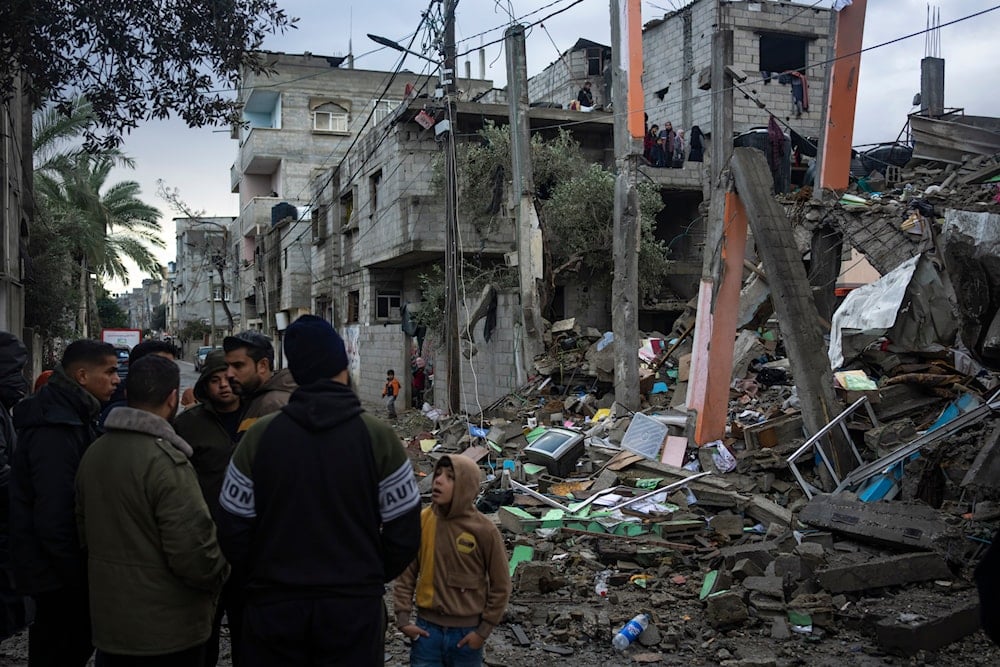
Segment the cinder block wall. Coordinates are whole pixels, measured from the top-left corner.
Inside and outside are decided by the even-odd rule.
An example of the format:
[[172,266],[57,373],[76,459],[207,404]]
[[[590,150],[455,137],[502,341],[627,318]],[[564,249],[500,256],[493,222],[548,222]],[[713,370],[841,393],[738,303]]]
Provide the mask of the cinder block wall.
[[[790,124],[796,131],[807,136],[818,136],[821,129],[821,115],[825,100],[826,60],[829,56],[830,9],[778,2],[741,2],[722,3],[722,22],[734,30],[734,63],[750,76],[741,86],[759,98],[768,107],[762,110],[737,90],[734,95],[734,129],[739,132],[767,125],[770,113]],[[668,120],[677,128],[688,130],[698,124],[705,133],[711,130],[711,90],[698,89],[699,74],[711,65],[712,36],[717,19],[712,0],[701,0],[665,17],[661,22],[649,21],[643,33],[644,70],[643,84],[649,122],[661,125]],[[778,84],[776,75],[766,86],[760,74],[760,35],[762,31],[808,38],[806,61],[810,108],[798,118],[793,115],[790,86]]]
[[[498,399],[517,389],[515,324],[517,320],[517,294],[501,293],[498,297],[497,324],[489,342],[485,341],[483,335],[485,319],[479,322],[474,329],[474,338],[477,353],[469,360],[463,354],[461,359],[462,386],[461,408],[471,414],[476,414]],[[436,406],[443,407],[446,403],[446,389],[448,380],[443,343],[436,338],[428,337],[429,354],[435,357],[434,401]],[[470,299],[469,308],[475,307]]]

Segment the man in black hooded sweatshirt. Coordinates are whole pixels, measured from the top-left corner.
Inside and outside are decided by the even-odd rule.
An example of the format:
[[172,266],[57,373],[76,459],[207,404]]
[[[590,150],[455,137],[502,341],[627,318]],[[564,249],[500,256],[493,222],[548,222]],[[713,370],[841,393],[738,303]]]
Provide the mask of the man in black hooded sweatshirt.
[[257,420],[244,435],[227,470],[220,497],[219,538],[230,564],[248,574],[242,650],[246,666],[319,664],[334,659],[338,665],[383,665],[384,584],[398,576],[415,557],[420,544],[420,499],[412,467],[398,437],[391,428],[365,412],[349,385],[348,362],[343,340],[326,320],[306,314],[290,325],[284,335],[285,355],[297,386],[285,408]]

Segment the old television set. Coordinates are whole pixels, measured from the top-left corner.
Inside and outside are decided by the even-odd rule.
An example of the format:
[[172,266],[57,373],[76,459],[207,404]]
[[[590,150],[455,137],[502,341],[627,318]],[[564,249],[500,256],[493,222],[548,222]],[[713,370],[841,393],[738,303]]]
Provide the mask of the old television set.
[[550,474],[560,477],[568,477],[575,471],[577,460],[584,454],[584,434],[573,430],[564,428],[551,428],[523,449],[528,461],[538,465],[544,465]]

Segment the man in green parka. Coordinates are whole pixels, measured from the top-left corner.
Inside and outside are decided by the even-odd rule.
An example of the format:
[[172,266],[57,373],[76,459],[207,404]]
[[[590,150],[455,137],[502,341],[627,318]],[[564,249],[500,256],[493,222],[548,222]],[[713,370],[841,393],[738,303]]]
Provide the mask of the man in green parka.
[[[213,517],[217,519],[219,511],[219,497],[227,468],[239,438],[237,431],[241,415],[241,403],[228,381],[226,356],[224,350],[214,350],[207,355],[193,393],[198,403],[179,415],[174,424],[175,431],[192,447],[193,453],[189,460],[194,467],[206,502]],[[222,591],[212,628],[212,634],[206,645],[204,667],[215,667],[219,658],[220,632],[223,616],[227,617],[231,640],[232,660],[234,667],[242,665],[241,646],[243,601],[242,596],[243,576],[234,570]]]
[[152,354],[137,361],[126,378],[128,405],[112,412],[105,423],[106,433],[89,447],[81,462],[77,476],[77,520],[82,544],[88,553],[88,573],[94,643],[107,666],[142,664],[150,658],[158,665],[200,665],[210,633],[217,598],[230,569],[219,549],[213,522],[189,459],[193,450],[171,427],[179,399],[179,369],[174,362]]

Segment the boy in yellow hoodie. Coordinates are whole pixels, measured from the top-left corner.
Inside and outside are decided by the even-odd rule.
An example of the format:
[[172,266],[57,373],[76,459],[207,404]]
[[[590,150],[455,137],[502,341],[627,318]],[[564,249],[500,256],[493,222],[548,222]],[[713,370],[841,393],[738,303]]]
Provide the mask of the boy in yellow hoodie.
[[[394,587],[394,608],[398,628],[412,640],[411,667],[453,666],[458,667],[477,667],[482,665],[482,647],[491,632],[502,619],[511,591],[507,554],[499,530],[472,504],[479,490],[480,470],[470,458],[459,456],[443,456],[435,466],[432,490],[432,504],[421,512],[421,544],[417,559],[397,578]],[[417,619],[412,617],[415,596]]]

